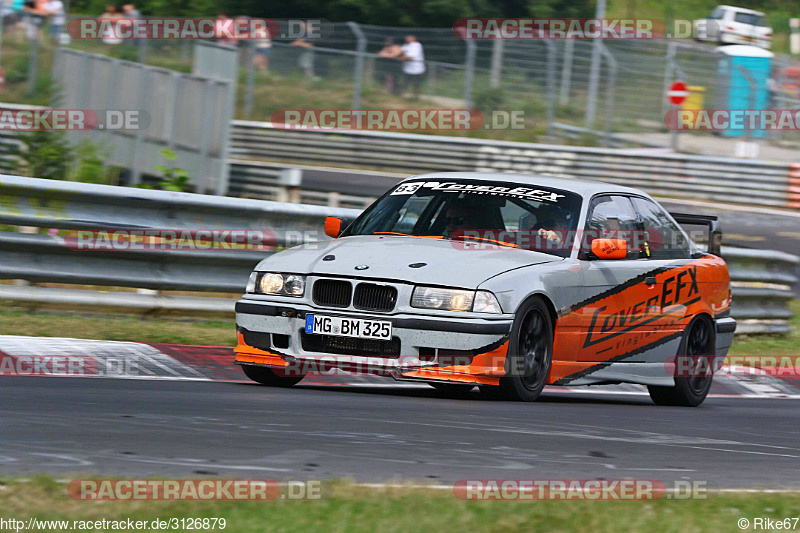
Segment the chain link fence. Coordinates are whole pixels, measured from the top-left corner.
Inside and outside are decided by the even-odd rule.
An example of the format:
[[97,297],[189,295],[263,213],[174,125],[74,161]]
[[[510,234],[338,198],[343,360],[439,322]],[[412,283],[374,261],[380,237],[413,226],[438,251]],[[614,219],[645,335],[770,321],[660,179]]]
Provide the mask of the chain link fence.
[[[268,122],[274,112],[283,109],[416,108],[477,108],[483,111],[523,110],[531,137],[516,131],[521,140],[535,140],[544,133],[584,140],[595,138],[612,145],[615,134],[627,134],[628,140],[644,133],[667,133],[664,116],[671,108],[664,95],[670,83],[681,79],[695,91],[695,104],[707,109],[726,107],[720,103],[719,56],[713,45],[673,39],[599,42],[586,40],[520,41],[466,41],[457,37],[452,28],[405,28],[364,25],[352,23],[322,23],[319,38],[307,39],[312,46],[302,47],[288,38],[275,37],[267,48],[250,40],[236,43],[240,55],[236,118]],[[192,68],[192,41],[126,41],[113,46],[99,41],[73,40],[64,46],[189,73]],[[389,40],[401,45],[406,35],[414,35],[424,48],[426,72],[418,100],[403,84],[402,62],[377,56]],[[800,109],[800,59],[780,55],[774,59],[769,101],[771,109]],[[771,140],[800,142],[800,134],[795,131],[768,133]],[[30,46],[30,55],[38,54],[39,47]],[[283,33],[289,21],[279,21]],[[593,57],[597,58],[598,68],[592,69]]]

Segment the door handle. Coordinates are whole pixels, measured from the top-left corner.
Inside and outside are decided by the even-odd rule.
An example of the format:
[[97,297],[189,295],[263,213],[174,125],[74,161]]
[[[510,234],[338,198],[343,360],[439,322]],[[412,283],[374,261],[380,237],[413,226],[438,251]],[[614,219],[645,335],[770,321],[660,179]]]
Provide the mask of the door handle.
[[645,284],[649,286],[655,285],[656,283],[656,278],[653,276],[649,276],[645,278]]

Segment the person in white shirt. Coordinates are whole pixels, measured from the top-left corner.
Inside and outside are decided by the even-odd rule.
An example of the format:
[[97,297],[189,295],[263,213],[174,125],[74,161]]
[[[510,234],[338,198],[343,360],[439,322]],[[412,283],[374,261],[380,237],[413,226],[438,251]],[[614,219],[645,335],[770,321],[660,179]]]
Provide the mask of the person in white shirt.
[[58,46],[59,42],[59,38],[65,23],[65,11],[63,2],[60,0],[49,0],[44,3],[43,9],[50,16],[50,35],[55,46]]
[[405,38],[405,43],[402,47],[403,55],[401,59],[403,62],[404,84],[406,87],[411,84],[415,97],[419,97],[422,82],[426,71],[423,47],[417,40],[415,36],[407,35]]

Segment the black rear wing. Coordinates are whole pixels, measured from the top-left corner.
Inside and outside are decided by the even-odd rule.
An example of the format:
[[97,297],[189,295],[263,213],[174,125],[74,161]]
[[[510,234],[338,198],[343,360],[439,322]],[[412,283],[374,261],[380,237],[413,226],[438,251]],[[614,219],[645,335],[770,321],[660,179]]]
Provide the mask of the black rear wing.
[[722,232],[718,221],[718,217],[714,216],[677,213],[669,213],[679,224],[692,225],[702,225],[708,227],[708,237],[707,241],[708,245],[708,253],[719,256],[721,251]]

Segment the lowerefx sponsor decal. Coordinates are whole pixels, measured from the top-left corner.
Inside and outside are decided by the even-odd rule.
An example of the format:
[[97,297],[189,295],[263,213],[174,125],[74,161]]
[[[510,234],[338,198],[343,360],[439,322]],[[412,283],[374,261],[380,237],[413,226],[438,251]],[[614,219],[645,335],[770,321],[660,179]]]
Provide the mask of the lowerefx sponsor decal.
[[[722,274],[721,260],[712,256],[705,256],[691,262],[658,268],[634,277],[627,281],[573,306],[559,317],[555,336],[553,373],[550,378],[550,383],[565,384],[605,367],[608,363],[631,359],[635,356],[650,353],[662,360],[675,352],[661,354],[657,352],[660,346],[679,339],[691,318],[700,313],[729,308],[730,303],[726,275]],[[587,362],[577,368],[573,363],[559,369],[559,362]]]

